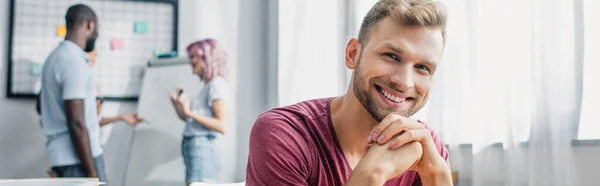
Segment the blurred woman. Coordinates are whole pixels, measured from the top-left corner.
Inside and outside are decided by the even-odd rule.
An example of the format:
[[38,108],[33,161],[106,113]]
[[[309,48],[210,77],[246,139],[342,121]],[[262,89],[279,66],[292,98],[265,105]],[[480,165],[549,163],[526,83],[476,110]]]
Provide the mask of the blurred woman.
[[186,168],[186,184],[189,185],[193,182],[198,182],[213,183],[217,182],[221,166],[220,154],[214,140],[219,136],[226,132],[227,118],[227,103],[229,100],[229,86],[225,79],[226,71],[226,53],[220,47],[216,40],[212,39],[206,39],[192,43],[186,48],[194,74],[198,75],[204,83],[204,86],[197,95],[193,97],[190,102],[186,93],[180,88],[175,92],[170,92],[170,97],[174,107],[180,119],[184,121],[186,126],[183,132],[182,150],[182,154]]

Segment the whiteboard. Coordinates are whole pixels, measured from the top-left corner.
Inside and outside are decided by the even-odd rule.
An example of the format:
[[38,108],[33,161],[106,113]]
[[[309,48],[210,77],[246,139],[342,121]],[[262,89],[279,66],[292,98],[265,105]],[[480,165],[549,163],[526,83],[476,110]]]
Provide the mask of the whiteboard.
[[180,58],[176,59],[159,60],[172,65],[151,66],[145,69],[142,87],[138,101],[138,115],[145,120],[144,124],[140,125],[135,129],[125,180],[125,185],[184,185],[185,172],[185,168],[181,154],[181,150],[180,146],[182,139],[182,133],[185,123],[178,118],[170,100],[168,93],[175,90],[178,85],[184,88],[186,94],[193,95],[198,92],[204,86],[198,76],[193,74],[187,58]]
[[[175,93],[178,86],[182,87],[188,96],[193,96],[193,94],[198,92],[203,85],[203,83],[198,76],[193,74],[187,58],[178,58],[171,62],[173,65],[150,66],[145,70],[142,87],[138,101],[138,113],[140,117],[145,119],[150,124],[156,127],[164,127],[165,130],[172,129],[172,125],[166,126],[162,126],[163,124],[177,122],[182,122],[177,116],[169,97],[169,92],[174,91]],[[180,136],[183,129],[176,134]]]
[[[97,60],[92,72],[97,96],[111,98],[123,98],[134,99],[138,97],[142,81],[142,74],[148,60],[154,57],[154,51],[171,51],[176,50],[177,42],[177,14],[178,2],[171,0],[122,0],[118,1],[110,0],[11,0],[11,16],[9,36],[9,52],[8,59],[9,63],[7,92],[9,97],[35,97],[40,88],[40,72],[46,58],[58,45],[65,37],[58,34],[59,27],[65,25],[64,17],[68,8],[72,5],[82,3],[92,8],[98,17],[99,25],[99,36],[96,42]],[[141,28],[135,26],[139,23],[143,23]],[[114,48],[116,42],[119,47]]]

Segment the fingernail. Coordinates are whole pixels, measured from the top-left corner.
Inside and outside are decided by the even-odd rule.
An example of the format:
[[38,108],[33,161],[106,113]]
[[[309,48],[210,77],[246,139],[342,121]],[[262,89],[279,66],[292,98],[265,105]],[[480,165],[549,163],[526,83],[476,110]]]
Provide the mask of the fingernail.
[[378,134],[375,132],[373,132],[371,136],[372,136],[372,140],[376,140],[378,138]]
[[379,142],[383,142],[384,138],[384,137],[383,133],[382,136],[381,134],[377,140]]
[[389,146],[391,149],[395,148],[396,144],[395,140],[394,142],[393,140],[389,145]]
[[372,135],[369,135],[367,139],[367,143],[371,143],[372,141]]

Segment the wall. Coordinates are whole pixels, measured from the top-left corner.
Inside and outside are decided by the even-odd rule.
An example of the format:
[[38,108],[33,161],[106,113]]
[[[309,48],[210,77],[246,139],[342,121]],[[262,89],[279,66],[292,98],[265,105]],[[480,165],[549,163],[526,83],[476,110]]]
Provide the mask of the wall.
[[45,155],[44,145],[45,141],[45,136],[41,130],[39,120],[34,108],[35,104],[34,100],[8,99],[6,97],[7,52],[8,27],[9,11],[8,13],[9,1],[0,1],[0,41],[0,118],[0,178],[15,178],[38,177],[46,176],[45,171],[49,168]]
[[269,71],[269,69],[276,69],[273,58],[274,53],[271,51],[276,51],[276,47],[272,46],[268,41],[277,35],[273,34],[273,25],[268,25],[273,19],[269,14],[273,15],[273,10],[267,8],[274,6],[274,0],[240,0],[239,25],[240,30],[238,34],[239,41],[238,50],[238,74],[237,81],[239,82],[237,88],[237,123],[238,129],[237,154],[236,181],[245,181],[245,168],[247,163],[249,134],[252,126],[258,115],[276,105],[276,90],[277,92],[275,77],[277,76],[275,71]]

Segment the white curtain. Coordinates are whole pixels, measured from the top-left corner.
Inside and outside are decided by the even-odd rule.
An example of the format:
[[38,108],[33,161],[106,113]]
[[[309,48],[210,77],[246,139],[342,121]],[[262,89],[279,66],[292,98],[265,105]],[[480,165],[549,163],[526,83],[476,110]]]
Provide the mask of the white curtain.
[[578,139],[600,139],[600,117],[597,117],[597,112],[600,105],[600,84],[597,83],[600,78],[600,53],[598,50],[600,47],[600,23],[597,19],[600,15],[600,1],[594,0],[583,0],[583,15],[584,35],[582,39],[584,40],[584,50],[580,50],[584,53],[583,76],[583,89],[580,127],[578,134]]
[[[425,111],[416,117],[421,117],[436,128],[446,143],[450,145],[453,169],[459,171],[461,185],[487,186],[492,185],[514,185],[547,186],[578,185],[573,160],[572,139],[575,139],[581,104],[581,89],[577,81],[581,80],[582,62],[575,53],[576,37],[575,20],[574,1],[564,0],[489,1],[466,1],[449,0],[444,1],[450,12],[448,27],[448,39],[443,61],[435,77],[435,88]],[[472,144],[471,148],[457,144]]]
[[304,0],[300,1],[279,1],[279,7],[278,70],[278,106],[284,106],[311,99],[339,96],[345,91],[344,66],[343,54],[345,47],[344,32],[344,5],[342,0]]

